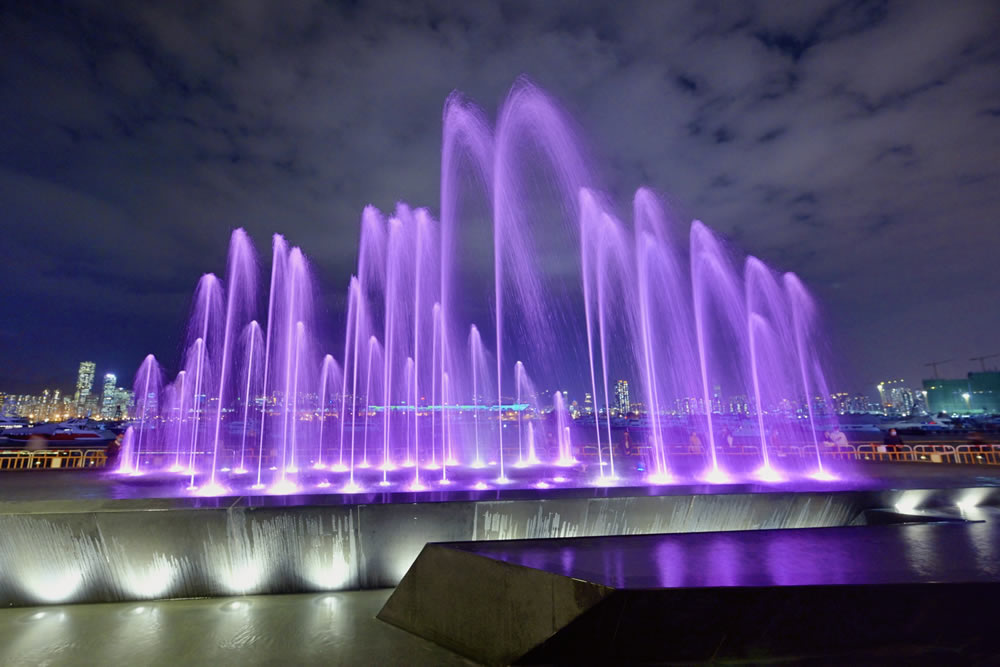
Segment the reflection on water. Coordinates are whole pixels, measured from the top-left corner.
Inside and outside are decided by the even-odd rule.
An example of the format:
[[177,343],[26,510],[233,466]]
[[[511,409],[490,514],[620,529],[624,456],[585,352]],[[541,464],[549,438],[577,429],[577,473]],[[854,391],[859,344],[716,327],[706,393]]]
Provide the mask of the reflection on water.
[[513,563],[619,588],[837,585],[945,581],[988,581],[1000,578],[1000,566],[995,559],[1000,533],[997,510],[969,509],[969,518],[976,512],[989,519],[983,523],[959,522],[829,528],[621,536],[557,541],[508,541],[498,548],[484,542],[462,547],[480,554]]

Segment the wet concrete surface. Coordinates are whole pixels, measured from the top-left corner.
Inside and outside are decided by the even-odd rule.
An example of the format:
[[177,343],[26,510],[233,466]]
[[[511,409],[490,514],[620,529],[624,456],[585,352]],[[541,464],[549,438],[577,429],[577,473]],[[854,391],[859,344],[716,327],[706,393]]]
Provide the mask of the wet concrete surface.
[[35,607],[0,610],[0,664],[9,667],[31,666],[126,665],[161,666],[188,665],[473,665],[477,664],[441,647],[374,618],[392,590],[381,590],[302,595],[285,595]]

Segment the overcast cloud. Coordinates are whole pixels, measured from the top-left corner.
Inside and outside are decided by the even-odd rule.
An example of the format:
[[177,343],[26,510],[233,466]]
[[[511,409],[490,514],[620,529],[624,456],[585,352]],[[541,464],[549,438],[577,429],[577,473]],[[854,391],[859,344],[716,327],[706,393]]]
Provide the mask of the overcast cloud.
[[645,184],[665,194],[686,219],[698,218],[779,269],[798,272],[823,303],[844,388],[862,389],[890,376],[919,381],[929,360],[957,359],[941,370],[955,376],[977,368],[971,356],[1000,352],[1000,5],[995,2],[510,2],[99,2],[57,3],[38,1],[8,5],[0,14],[0,292],[0,389],[69,388],[81,358],[128,377],[146,352],[175,359],[191,291],[200,273],[223,270],[229,231],[243,225],[266,254],[271,233],[279,232],[308,251],[334,321],[355,260],[360,212],[368,202],[390,210],[398,199],[437,210],[441,108],[449,91],[461,89],[492,115],[516,76],[526,73],[563,103],[577,121],[607,190],[626,207],[634,189]]

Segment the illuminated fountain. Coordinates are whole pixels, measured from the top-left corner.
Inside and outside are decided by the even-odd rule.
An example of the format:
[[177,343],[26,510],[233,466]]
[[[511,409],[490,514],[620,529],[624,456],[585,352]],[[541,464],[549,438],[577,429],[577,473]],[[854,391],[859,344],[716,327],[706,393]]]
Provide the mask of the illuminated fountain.
[[[388,215],[370,206],[362,211],[357,270],[347,283],[347,309],[339,336],[322,336],[315,313],[320,300],[306,254],[279,235],[273,236],[266,294],[261,288],[260,259],[244,230],[233,231],[224,282],[211,273],[202,277],[195,292],[181,366],[169,382],[151,354],[137,372],[135,420],[126,436],[120,472],[133,477],[176,475],[177,486],[199,494],[410,491],[564,486],[781,481],[808,476],[829,479],[817,433],[831,427],[831,416],[810,397],[827,394],[815,306],[800,280],[791,274],[781,276],[755,257],[741,258],[702,222],[692,222],[686,244],[666,204],[645,188],[635,192],[630,220],[621,220],[598,186],[563,113],[546,94],[524,79],[516,82],[498,116],[495,133],[478,108],[456,94],[445,103],[439,216],[401,203]],[[623,408],[613,389],[622,377],[630,381],[637,410]]]

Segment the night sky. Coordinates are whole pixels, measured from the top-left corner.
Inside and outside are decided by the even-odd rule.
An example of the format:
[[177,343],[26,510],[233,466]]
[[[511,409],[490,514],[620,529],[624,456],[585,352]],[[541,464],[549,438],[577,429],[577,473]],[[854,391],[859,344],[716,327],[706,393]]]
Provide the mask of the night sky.
[[176,360],[193,287],[202,272],[223,272],[230,229],[243,225],[266,257],[274,231],[303,247],[314,264],[330,322],[340,319],[344,289],[355,264],[360,212],[368,202],[389,211],[399,199],[437,211],[442,105],[449,92],[459,88],[493,115],[516,76],[525,73],[559,100],[576,120],[608,193],[626,207],[635,188],[645,184],[664,194],[685,219],[701,218],[744,250],[781,269],[798,272],[821,301],[837,358],[835,389],[870,390],[876,381],[900,376],[915,383],[930,373],[924,362],[955,358],[940,370],[954,377],[979,368],[972,356],[1000,352],[1000,2],[980,2],[510,2],[144,2],[32,2],[3,3],[0,26],[0,391],[37,391],[44,386],[71,389],[79,360],[129,378],[148,351],[169,362]]

